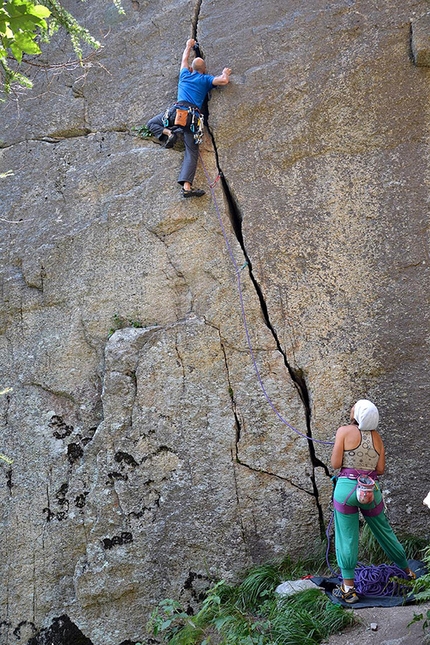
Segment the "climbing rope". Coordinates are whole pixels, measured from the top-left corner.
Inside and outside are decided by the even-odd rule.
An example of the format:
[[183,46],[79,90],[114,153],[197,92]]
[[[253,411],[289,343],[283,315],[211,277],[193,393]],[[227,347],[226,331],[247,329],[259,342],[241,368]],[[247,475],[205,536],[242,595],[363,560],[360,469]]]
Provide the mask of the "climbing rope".
[[386,596],[401,595],[405,593],[406,587],[400,581],[392,578],[408,580],[408,575],[401,568],[394,564],[389,565],[385,564],[366,566],[360,563],[356,568],[354,580],[355,587],[358,595],[367,596]]
[[244,326],[246,338],[251,358],[258,382],[263,393],[268,403],[277,417],[288,427],[294,432],[309,441],[332,446],[334,442],[319,440],[309,436],[301,432],[290,424],[280,413],[275,406],[266,390],[257,364],[250,337],[242,294],[241,271],[247,264],[247,262],[241,267],[238,266],[226,233],[214,189],[220,178],[219,174],[212,182],[204,163],[201,154],[199,150],[199,156],[208,185],[210,190],[220,226],[228,253],[234,268],[236,277],[241,310],[241,314]]

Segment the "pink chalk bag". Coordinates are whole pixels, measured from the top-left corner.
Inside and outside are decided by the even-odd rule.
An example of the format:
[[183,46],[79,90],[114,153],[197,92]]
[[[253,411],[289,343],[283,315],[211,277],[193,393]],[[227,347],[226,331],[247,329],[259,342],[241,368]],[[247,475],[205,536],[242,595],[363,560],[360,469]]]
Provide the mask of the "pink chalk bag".
[[366,475],[361,475],[357,477],[356,495],[357,499],[360,504],[367,504],[371,503],[374,499],[375,481],[370,477]]

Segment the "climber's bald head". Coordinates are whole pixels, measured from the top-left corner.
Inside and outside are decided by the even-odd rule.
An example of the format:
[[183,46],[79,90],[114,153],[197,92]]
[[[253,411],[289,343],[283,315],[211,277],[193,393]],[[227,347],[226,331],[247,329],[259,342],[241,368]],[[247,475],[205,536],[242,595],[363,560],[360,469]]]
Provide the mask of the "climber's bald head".
[[192,65],[192,69],[202,74],[206,73],[206,66],[205,62],[202,58],[198,57],[193,60]]

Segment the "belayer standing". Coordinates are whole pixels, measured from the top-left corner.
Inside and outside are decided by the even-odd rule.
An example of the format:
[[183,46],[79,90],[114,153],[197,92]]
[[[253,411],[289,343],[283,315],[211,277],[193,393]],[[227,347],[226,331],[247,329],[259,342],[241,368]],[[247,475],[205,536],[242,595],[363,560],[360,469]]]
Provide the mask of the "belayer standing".
[[384,505],[381,492],[377,483],[378,476],[384,474],[385,464],[385,452],[382,438],[376,430],[379,420],[378,410],[372,402],[364,399],[358,401],[351,410],[349,425],[340,427],[337,431],[331,458],[332,467],[340,470],[334,493],[335,541],[336,556],[343,580],[342,585],[332,593],[351,605],[359,601],[354,585],[354,575],[358,557],[359,529],[359,508],[378,542],[389,558],[411,578],[416,576],[409,568],[404,549],[395,535],[384,512]]
[[206,73],[206,65],[204,60],[199,57],[194,58],[190,69],[189,64],[190,54],[197,42],[193,39],[189,39],[183,52],[178,85],[177,102],[163,113],[156,116],[147,123],[148,129],[161,141],[165,142],[165,148],[171,148],[176,143],[178,130],[183,132],[185,148],[185,155],[178,179],[178,183],[182,185],[182,197],[201,197],[206,193],[202,190],[194,189],[192,185],[196,170],[198,158],[198,144],[202,141],[204,120],[201,110],[207,95],[213,87],[227,85],[230,79],[231,69],[224,68],[222,74],[215,76]]

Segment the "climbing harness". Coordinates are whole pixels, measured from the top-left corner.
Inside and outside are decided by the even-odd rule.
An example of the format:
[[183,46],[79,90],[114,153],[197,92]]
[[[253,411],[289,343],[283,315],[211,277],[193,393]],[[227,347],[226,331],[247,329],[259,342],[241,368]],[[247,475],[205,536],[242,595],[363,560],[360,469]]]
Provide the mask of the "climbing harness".
[[[339,473],[339,477],[344,477],[357,481],[354,487],[349,493],[343,502],[339,502],[333,498],[333,505],[336,510],[344,514],[353,514],[358,513],[359,509],[357,506],[348,505],[347,502],[354,493],[357,500],[360,504],[370,504],[374,499],[374,490],[378,488],[377,480],[378,474],[374,471],[369,472],[356,469],[342,468]],[[369,517],[375,516],[380,514],[384,508],[384,502],[382,498],[381,501],[369,509],[360,508],[363,515]]]
[[200,159],[203,169],[211,194],[227,250],[235,271],[241,310],[241,314],[244,326],[245,334],[249,351],[258,382],[265,398],[275,414],[281,421],[295,433],[309,441],[326,445],[333,445],[334,441],[325,441],[316,439],[301,432],[290,424],[280,413],[272,401],[265,387],[258,367],[250,337],[246,316],[242,292],[241,275],[241,270],[246,266],[247,261],[240,269],[234,256],[222,219],[214,188],[220,178],[219,174],[212,183],[201,154],[199,151]]
[[195,144],[199,145],[203,142],[204,126],[204,116],[196,106],[190,106],[179,103],[176,103],[171,106],[168,106],[165,111],[162,118],[162,122],[165,128],[176,126],[179,129],[188,126],[194,137]]

